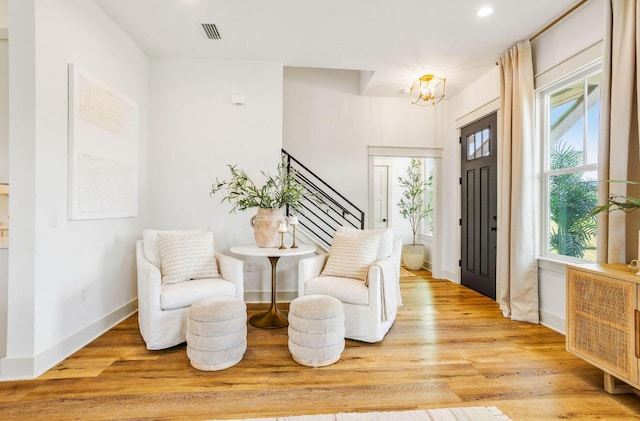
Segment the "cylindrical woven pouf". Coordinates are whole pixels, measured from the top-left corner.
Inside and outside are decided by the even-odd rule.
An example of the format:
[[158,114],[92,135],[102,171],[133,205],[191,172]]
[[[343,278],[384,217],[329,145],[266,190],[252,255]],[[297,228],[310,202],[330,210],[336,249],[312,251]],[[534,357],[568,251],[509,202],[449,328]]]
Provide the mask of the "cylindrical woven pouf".
[[332,364],[339,360],[345,345],[344,310],[341,301],[333,297],[324,295],[307,295],[295,299],[291,302],[288,317],[289,322],[288,331],[289,338],[288,344],[293,360],[302,365],[313,367],[320,367]]
[[247,320],[246,305],[242,300],[232,297],[211,297],[198,301],[190,306],[186,339],[187,343],[187,354],[193,367],[200,370],[211,371],[226,369],[238,363],[242,358],[246,350]]

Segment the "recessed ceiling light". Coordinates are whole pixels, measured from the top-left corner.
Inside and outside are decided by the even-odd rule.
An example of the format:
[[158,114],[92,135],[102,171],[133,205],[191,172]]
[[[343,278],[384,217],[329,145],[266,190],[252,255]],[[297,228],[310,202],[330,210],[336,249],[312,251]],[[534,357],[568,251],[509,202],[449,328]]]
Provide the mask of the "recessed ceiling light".
[[480,8],[477,12],[477,16],[480,17],[485,17],[490,15],[493,13],[493,9],[490,7],[488,6]]

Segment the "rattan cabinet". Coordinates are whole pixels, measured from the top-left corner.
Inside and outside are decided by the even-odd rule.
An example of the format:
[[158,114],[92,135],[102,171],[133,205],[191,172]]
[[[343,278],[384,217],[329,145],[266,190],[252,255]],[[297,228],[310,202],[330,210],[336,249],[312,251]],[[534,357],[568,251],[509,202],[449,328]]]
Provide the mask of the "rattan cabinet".
[[603,265],[590,264],[586,265],[567,265],[567,331],[566,342],[567,350],[604,371],[604,389],[610,393],[619,393],[638,392],[640,385],[639,361],[640,357],[640,313],[639,309],[640,295],[640,277],[629,271],[626,265]]
[[567,350],[604,371],[604,389],[610,393],[637,393],[640,388],[640,334],[639,330],[640,320],[640,277],[630,272],[626,265],[603,265],[589,264],[585,265],[567,265]]

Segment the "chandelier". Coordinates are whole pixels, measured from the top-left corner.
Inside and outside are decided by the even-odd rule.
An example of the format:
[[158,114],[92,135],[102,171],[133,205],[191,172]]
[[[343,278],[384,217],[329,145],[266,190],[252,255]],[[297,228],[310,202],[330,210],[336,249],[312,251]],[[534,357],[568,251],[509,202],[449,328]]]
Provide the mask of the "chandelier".
[[410,89],[411,100],[412,104],[421,106],[430,105],[434,105],[442,100],[445,95],[445,89],[446,79],[434,76],[435,75],[425,74],[413,83]]

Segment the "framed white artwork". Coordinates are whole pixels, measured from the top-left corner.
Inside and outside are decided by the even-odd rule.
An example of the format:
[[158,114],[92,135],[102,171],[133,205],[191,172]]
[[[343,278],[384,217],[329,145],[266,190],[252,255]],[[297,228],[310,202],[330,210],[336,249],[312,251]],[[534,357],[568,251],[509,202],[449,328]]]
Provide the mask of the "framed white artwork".
[[110,88],[73,63],[69,66],[68,194],[68,219],[73,220],[132,217],[137,216],[138,198],[138,105],[128,98]]

